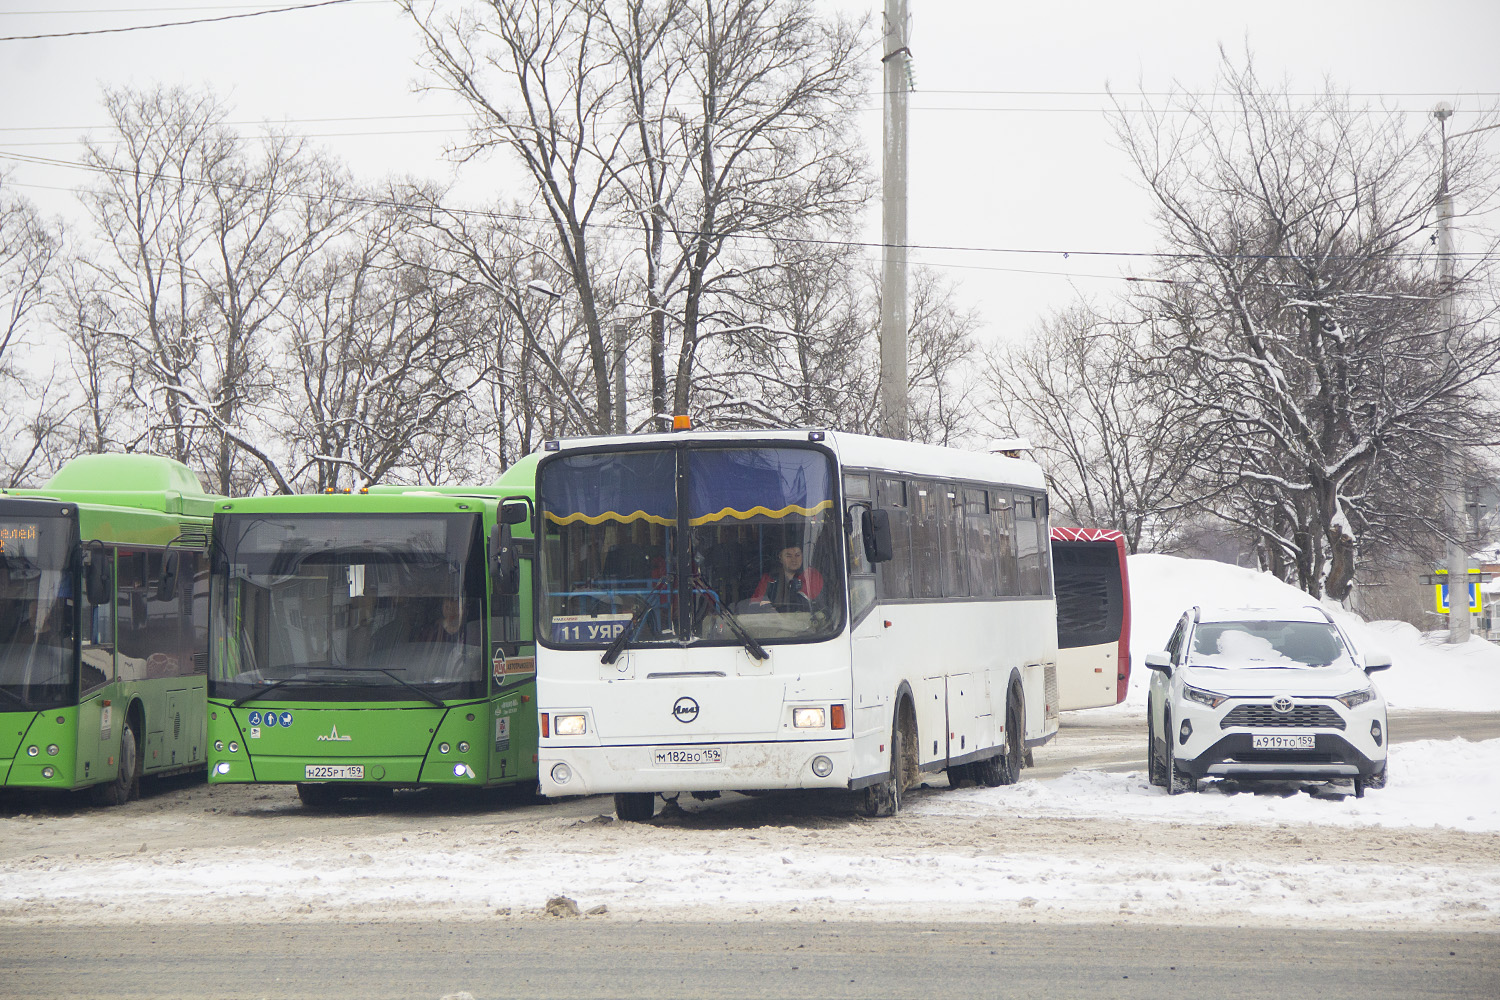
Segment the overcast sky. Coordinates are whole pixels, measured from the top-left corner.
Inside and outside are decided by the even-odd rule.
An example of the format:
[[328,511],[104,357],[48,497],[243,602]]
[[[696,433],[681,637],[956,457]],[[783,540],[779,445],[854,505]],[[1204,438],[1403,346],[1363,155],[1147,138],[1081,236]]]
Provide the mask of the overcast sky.
[[[1040,253],[918,250],[914,258],[940,267],[961,284],[964,301],[981,311],[986,337],[1019,337],[1049,308],[1120,290],[1122,269],[1143,266],[1126,258],[1062,256],[1063,252],[1152,250],[1151,208],[1110,139],[1105,91],[1213,90],[1222,45],[1238,56],[1249,46],[1263,80],[1289,79],[1295,90],[1318,90],[1326,78],[1373,105],[1400,108],[1422,118],[1442,98],[1459,108],[1453,130],[1463,130],[1466,114],[1500,103],[1500,0],[1259,0],[1255,3],[1094,0],[909,0],[915,73],[910,140],[910,241],[924,247],[953,246]],[[463,110],[443,94],[418,94],[417,43],[398,9],[387,0],[354,0],[339,5],[216,23],[121,33],[0,43],[0,164],[20,190],[54,213],[68,210],[67,189],[88,182],[81,171],[17,161],[14,155],[76,160],[80,135],[103,126],[102,86],[210,85],[236,109],[233,119],[249,131],[266,119],[316,137],[363,179],[399,173],[448,180],[453,170],[442,155]],[[0,36],[71,32],[227,15],[306,2],[197,4],[167,0],[0,0]],[[467,167],[454,198],[475,202],[499,193],[516,175],[494,163]],[[879,47],[871,50],[870,96],[864,117],[872,163],[879,169]],[[879,17],[882,0],[838,0],[838,7]],[[876,212],[868,236],[879,237]]]

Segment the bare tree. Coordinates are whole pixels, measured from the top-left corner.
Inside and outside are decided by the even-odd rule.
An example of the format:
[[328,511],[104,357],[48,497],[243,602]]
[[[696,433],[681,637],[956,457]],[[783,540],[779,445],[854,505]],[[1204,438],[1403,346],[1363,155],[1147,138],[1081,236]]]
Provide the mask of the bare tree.
[[1201,441],[1181,402],[1159,390],[1159,380],[1171,373],[1150,371],[1150,360],[1140,354],[1138,325],[1102,315],[1082,304],[1051,313],[1025,341],[992,351],[987,364],[987,386],[1000,407],[1002,429],[1027,436],[1048,473],[1058,510],[1079,525],[1117,528],[1124,533],[1130,552],[1158,549],[1188,512],[1197,481]]
[[[428,44],[429,62],[446,86],[467,99],[477,116],[466,157],[495,146],[511,151],[529,173],[551,240],[536,232],[534,249],[556,257],[556,266],[567,278],[589,355],[591,430],[613,427],[613,365],[603,332],[617,323],[644,323],[650,386],[649,423],[689,407],[699,372],[714,367],[705,345],[746,325],[743,297],[747,274],[778,263],[766,240],[809,235],[813,227],[846,225],[867,191],[850,109],[858,92],[857,25],[816,17],[810,0],[569,0],[493,0],[441,19],[430,4],[405,4]],[[620,233],[639,232],[642,253],[633,257],[622,249]]]
[[[1348,597],[1363,543],[1388,539],[1404,525],[1432,520],[1432,485],[1441,482],[1441,459],[1449,450],[1496,440],[1495,378],[1500,372],[1500,341],[1492,331],[1493,300],[1449,326],[1442,318],[1429,238],[1438,164],[1433,132],[1410,129],[1404,116],[1357,108],[1332,91],[1304,106],[1226,58],[1222,94],[1233,110],[1225,116],[1199,98],[1182,95],[1150,114],[1117,116],[1117,135],[1157,204],[1158,223],[1172,254],[1161,267],[1162,292],[1144,297],[1162,373],[1155,390],[1191,410],[1193,421],[1215,444],[1205,452],[1206,472],[1221,488],[1208,502],[1215,514],[1257,539],[1266,567],[1316,596]],[[1450,182],[1476,201],[1494,170],[1470,145],[1450,148]],[[1466,277],[1476,282],[1492,251]]]
[[62,249],[61,225],[46,221],[28,200],[13,195],[6,187],[6,177],[0,173],[0,386],[9,398],[0,425],[7,446],[0,451],[7,485],[18,485],[39,468],[45,470],[56,433],[63,419],[58,412],[57,392],[51,379],[44,385],[33,385],[18,360],[27,345],[27,330],[46,302]]

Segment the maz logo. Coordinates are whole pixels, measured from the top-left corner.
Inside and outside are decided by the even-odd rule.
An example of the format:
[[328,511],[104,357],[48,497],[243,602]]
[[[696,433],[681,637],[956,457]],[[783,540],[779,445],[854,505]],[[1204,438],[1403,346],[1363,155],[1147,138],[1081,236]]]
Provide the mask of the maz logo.
[[315,738],[318,741],[329,741],[333,742],[352,741],[352,736],[338,734],[336,723],[332,728],[330,735],[321,735]]
[[672,711],[673,716],[678,722],[689,723],[695,721],[699,713],[699,705],[693,698],[684,696],[679,698],[674,704]]

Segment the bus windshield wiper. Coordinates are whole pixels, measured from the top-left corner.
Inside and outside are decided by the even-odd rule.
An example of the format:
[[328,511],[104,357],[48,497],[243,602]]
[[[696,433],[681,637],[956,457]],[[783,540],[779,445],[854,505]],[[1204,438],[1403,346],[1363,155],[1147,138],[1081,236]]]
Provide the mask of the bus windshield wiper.
[[8,698],[23,709],[30,709],[30,704],[27,698],[21,695],[15,693],[6,687],[0,685],[0,694],[4,694]]
[[377,672],[381,673],[405,687],[413,691],[423,699],[428,701],[436,707],[445,707],[445,703],[433,694],[398,676],[393,669],[368,666],[362,667],[350,667],[340,668],[348,671]]
[[250,701],[258,699],[278,688],[293,681],[306,679],[308,673],[304,671],[271,682],[252,692],[233,701],[232,705],[237,708]]
[[701,574],[695,572],[693,582],[712,597],[721,619],[749,653],[758,660],[768,660],[769,655],[760,643],[748,632],[735,614],[706,583]]
[[639,629],[649,611],[656,605],[650,600],[644,600],[634,613],[626,625],[606,649],[601,657],[601,664],[613,664]]

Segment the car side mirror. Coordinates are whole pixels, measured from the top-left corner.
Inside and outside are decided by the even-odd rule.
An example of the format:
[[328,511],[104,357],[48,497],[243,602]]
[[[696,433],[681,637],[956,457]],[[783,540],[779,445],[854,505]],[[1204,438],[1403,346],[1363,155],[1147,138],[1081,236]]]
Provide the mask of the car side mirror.
[[1150,669],[1158,671],[1168,676],[1172,675],[1172,663],[1170,654],[1164,651],[1147,653],[1144,658],[1145,665]]
[[1364,670],[1367,675],[1376,671],[1391,669],[1393,662],[1391,655],[1383,650],[1369,650],[1364,657]]
[[861,524],[863,540],[867,561],[872,564],[890,561],[894,554],[889,512],[882,509],[867,509],[861,511]]

